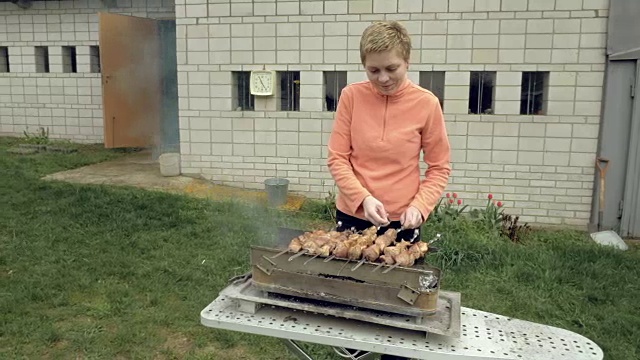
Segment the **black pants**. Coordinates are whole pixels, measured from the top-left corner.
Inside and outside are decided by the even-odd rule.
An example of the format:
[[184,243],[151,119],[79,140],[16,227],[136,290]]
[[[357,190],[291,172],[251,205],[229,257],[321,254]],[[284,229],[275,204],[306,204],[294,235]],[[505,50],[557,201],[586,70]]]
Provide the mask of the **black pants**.
[[[336,221],[342,224],[338,226],[337,231],[345,231],[354,228],[358,231],[362,231],[374,225],[371,222],[351,216],[339,210],[336,210]],[[421,240],[421,235],[419,229],[416,236],[415,229],[407,229],[398,232],[397,241],[404,240],[414,242]],[[379,228],[377,235],[383,235],[389,228],[400,229],[401,225],[400,221],[392,221],[388,226]]]
[[[337,231],[345,231],[354,228],[358,231],[362,231],[374,225],[371,222],[351,216],[339,210],[336,210],[336,222],[342,223],[337,227]],[[420,232],[416,234],[414,229],[408,229],[398,232],[397,241],[404,240],[412,242],[420,241],[421,237]],[[377,235],[381,235],[390,228],[397,229],[401,229],[401,223],[398,221],[392,221],[388,226],[382,227],[378,230]],[[391,355],[386,355],[382,354],[380,360],[408,360],[408,358]],[[347,349],[350,353],[355,354],[358,350]]]

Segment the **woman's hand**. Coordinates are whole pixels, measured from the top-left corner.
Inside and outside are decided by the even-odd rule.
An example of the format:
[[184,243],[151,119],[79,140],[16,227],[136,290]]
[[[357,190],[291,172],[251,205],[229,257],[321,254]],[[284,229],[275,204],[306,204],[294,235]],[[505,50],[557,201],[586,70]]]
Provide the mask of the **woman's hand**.
[[417,208],[413,206],[409,206],[401,216],[400,222],[404,229],[413,229],[417,228],[421,226],[423,222],[422,214]]
[[383,204],[378,200],[372,196],[367,196],[363,202],[363,206],[365,217],[372,223],[377,226],[384,226],[389,224],[388,215],[385,209]]

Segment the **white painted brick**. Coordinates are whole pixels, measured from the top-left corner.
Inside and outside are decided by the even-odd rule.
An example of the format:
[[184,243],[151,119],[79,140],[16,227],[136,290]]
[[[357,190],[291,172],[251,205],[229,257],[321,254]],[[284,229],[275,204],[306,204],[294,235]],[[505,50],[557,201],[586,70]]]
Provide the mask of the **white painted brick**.
[[447,31],[449,35],[456,34],[473,34],[473,26],[474,22],[471,20],[452,20],[448,22],[448,26]]
[[398,10],[398,0],[373,0],[373,12],[376,13],[385,13],[383,14],[392,13],[396,13]]
[[554,33],[579,33],[581,28],[581,19],[555,19],[554,22]]
[[553,28],[554,20],[548,19],[531,19],[527,21],[527,33],[531,34],[534,33],[553,33]]
[[537,11],[554,10],[555,6],[556,0],[537,0],[529,2],[529,6],[528,9],[530,11]]
[[443,35],[426,35],[422,36],[422,48],[425,49],[442,49],[447,47],[447,36]]
[[583,0],[583,9],[586,10],[608,10],[609,8],[609,4],[611,0]]
[[406,12],[407,13],[418,13],[422,12],[422,2],[418,0],[398,0],[398,12],[402,13]]
[[300,12],[301,14],[310,15],[323,14],[324,12],[324,2],[322,1],[306,1],[304,2],[300,2]]
[[281,1],[277,2],[277,14],[280,15],[296,15],[300,14],[300,2],[288,1],[290,2],[279,2]]
[[581,33],[607,33],[607,26],[608,22],[606,18],[595,18],[591,19],[581,19]]
[[475,49],[499,49],[499,35],[473,35],[473,45]]
[[[363,14],[372,13],[373,9],[373,0],[349,0],[348,3],[348,12],[352,14]],[[329,5],[334,6],[333,2]]]
[[439,20],[428,20],[423,22],[422,26],[424,35],[433,35],[438,34],[447,35],[447,29],[448,25],[447,21]]
[[480,12],[487,12],[500,11],[501,0],[475,0],[475,11]]
[[502,6],[501,10],[504,11],[526,11],[527,9],[527,4],[528,0],[508,0],[506,1],[502,1]]
[[450,63],[454,64],[471,63],[472,51],[473,50],[447,50],[446,52],[447,62]]
[[473,34],[496,34],[500,33],[500,28],[501,24],[499,20],[474,20]]
[[348,1],[334,1],[336,0],[332,1],[331,2],[330,6],[325,6],[324,10],[325,14],[347,14],[348,12]]
[[498,49],[477,49],[473,50],[472,59],[472,63],[498,63]]
[[474,0],[448,0],[449,2],[449,12],[473,12],[474,10]]
[[583,0],[560,0],[562,1],[557,1],[556,6],[556,10],[582,10],[583,6]]
[[423,0],[423,11],[426,12],[433,12],[435,13],[448,12],[448,1],[434,0]]

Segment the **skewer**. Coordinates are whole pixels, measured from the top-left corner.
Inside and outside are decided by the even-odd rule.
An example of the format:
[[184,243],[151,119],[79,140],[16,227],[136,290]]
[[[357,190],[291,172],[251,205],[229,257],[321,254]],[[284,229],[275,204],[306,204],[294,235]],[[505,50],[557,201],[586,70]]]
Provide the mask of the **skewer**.
[[320,253],[319,253],[315,255],[303,263],[303,266],[306,266],[306,264],[314,259],[320,255]]
[[338,272],[337,275],[339,276],[342,271],[347,265],[350,261],[351,260],[347,260],[345,263]]
[[363,255],[363,258],[359,261],[357,265],[351,269],[351,271],[355,271],[357,269],[365,262],[366,259]]
[[323,262],[328,262],[336,257],[335,255],[331,255],[331,256],[326,258]]
[[301,250],[301,251],[291,256],[288,260],[289,261],[291,261],[295,259],[296,258],[308,253],[310,251],[308,250]]
[[378,270],[380,268],[386,263],[382,262],[380,263],[376,266],[377,267],[373,269],[372,272],[374,272]]
[[283,250],[279,253],[270,257],[273,259],[276,258],[284,254],[290,250],[287,248]]

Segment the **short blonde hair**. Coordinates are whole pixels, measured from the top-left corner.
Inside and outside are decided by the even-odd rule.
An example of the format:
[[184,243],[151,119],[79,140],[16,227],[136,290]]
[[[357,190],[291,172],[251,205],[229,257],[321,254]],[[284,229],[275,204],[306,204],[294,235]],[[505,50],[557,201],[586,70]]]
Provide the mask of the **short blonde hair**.
[[397,21],[376,21],[367,27],[363,32],[360,43],[360,55],[362,64],[364,65],[366,56],[371,53],[385,52],[392,50],[397,50],[402,58],[408,62],[410,58],[411,48],[411,40],[407,30],[404,26]]

